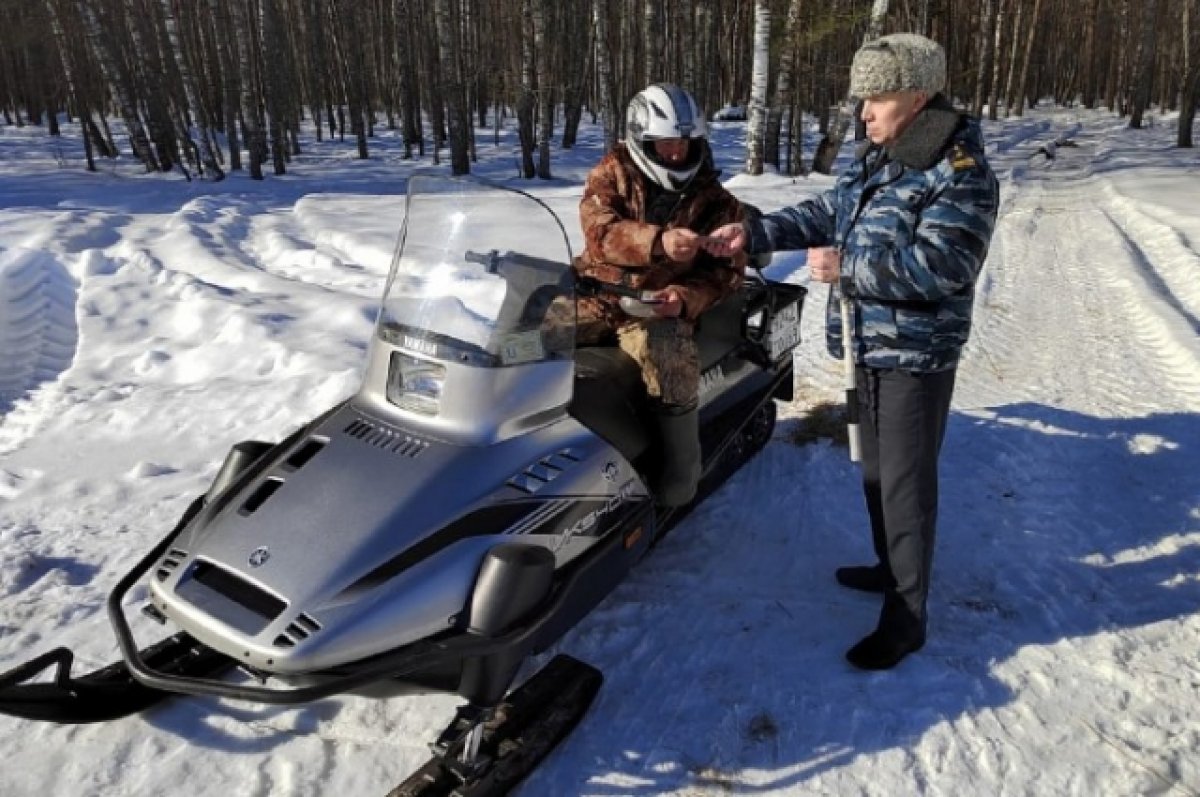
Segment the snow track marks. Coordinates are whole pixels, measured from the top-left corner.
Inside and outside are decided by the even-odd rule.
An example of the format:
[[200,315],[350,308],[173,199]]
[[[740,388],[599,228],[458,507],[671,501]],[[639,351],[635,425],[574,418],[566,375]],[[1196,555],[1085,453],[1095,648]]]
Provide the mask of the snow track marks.
[[14,402],[56,378],[72,364],[79,338],[75,315],[76,285],[68,270],[51,254],[22,249],[0,251],[0,348],[5,354],[0,360],[0,415],[9,412]]

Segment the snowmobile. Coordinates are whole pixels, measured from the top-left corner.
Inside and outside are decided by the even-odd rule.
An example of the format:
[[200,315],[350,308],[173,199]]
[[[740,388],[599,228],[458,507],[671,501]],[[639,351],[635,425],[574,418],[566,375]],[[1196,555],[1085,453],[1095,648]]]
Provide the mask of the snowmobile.
[[[567,233],[548,205],[524,192],[479,180],[416,175],[410,179],[405,215],[358,392],[278,442],[242,441],[232,447],[207,491],[192,502],[175,527],[113,588],[106,605],[123,660],[85,675],[71,675],[72,651],[58,647],[0,676],[0,713],[63,724],[109,720],[138,712],[173,694],[205,695],[270,704],[298,704],[348,692],[384,696],[426,691],[458,693],[466,702],[434,743],[430,761],[392,791],[392,796],[504,794],[519,781],[580,721],[602,682],[599,671],[562,653],[514,689],[519,672],[579,622],[677,521],[766,444],[776,423],[775,399],[789,400],[805,289],[751,273],[740,292],[709,311],[699,324],[703,474],[696,500],[673,510],[656,502],[649,478],[657,458],[638,366],[617,348],[574,346],[575,298],[585,292],[613,291],[634,305],[643,298],[626,289],[575,277]],[[177,631],[149,647],[139,647],[124,600],[135,585],[147,596],[142,612]]]

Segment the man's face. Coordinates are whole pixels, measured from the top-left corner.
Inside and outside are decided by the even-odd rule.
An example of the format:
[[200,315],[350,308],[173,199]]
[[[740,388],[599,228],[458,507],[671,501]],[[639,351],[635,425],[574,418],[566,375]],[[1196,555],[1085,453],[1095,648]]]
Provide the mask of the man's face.
[[676,166],[682,164],[687,158],[689,147],[688,139],[678,138],[669,139],[658,139],[653,142],[655,152],[662,162],[670,166]]
[[885,146],[894,143],[925,105],[929,96],[923,92],[902,91],[884,93],[864,98],[860,116],[866,126],[866,135],[872,143]]

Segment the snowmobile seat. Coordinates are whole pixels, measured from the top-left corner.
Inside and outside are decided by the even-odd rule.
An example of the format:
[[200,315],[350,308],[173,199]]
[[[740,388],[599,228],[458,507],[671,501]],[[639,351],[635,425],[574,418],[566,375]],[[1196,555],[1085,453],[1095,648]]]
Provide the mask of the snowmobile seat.
[[648,448],[645,414],[648,400],[638,366],[632,358],[616,346],[579,347],[574,353],[575,365],[574,395],[568,409],[572,416],[610,443],[631,462]]
[[697,321],[695,335],[701,373],[705,372],[725,359],[732,351],[741,347],[745,342],[744,328],[747,299],[743,292],[738,292],[726,298],[703,313]]
[[[648,450],[649,402],[637,363],[617,346],[588,346],[576,349],[574,395],[568,411],[571,415],[613,445],[631,462]],[[701,373],[719,363],[745,342],[743,331],[746,298],[739,293],[729,297],[704,313],[697,326],[696,335]]]

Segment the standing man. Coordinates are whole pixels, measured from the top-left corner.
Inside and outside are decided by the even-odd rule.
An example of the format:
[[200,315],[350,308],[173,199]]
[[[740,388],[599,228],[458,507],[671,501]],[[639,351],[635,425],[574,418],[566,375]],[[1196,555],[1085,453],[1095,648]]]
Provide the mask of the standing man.
[[661,452],[661,469],[650,478],[658,502],[666,506],[682,506],[694,499],[702,471],[698,421],[699,357],[693,336],[697,319],[709,308],[738,289],[743,279],[745,257],[707,253],[701,246],[705,232],[743,219],[742,205],[721,184],[712,161],[704,116],[692,95],[674,84],[654,84],[635,95],[627,109],[625,138],[588,175],[579,213],[586,248],[573,265],[579,274],[641,292],[650,302],[620,303],[615,295],[603,294],[578,301],[577,342],[583,346],[614,342],[638,363],[650,399]]
[[[851,665],[868,670],[889,669],[924,645],[926,636],[928,595],[935,538],[938,497],[937,464],[950,407],[957,363],[969,333],[974,290],[996,221],[999,184],[986,161],[978,122],[956,111],[941,93],[946,81],[945,53],[938,44],[920,35],[900,33],[869,41],[855,55],[851,69],[851,94],[860,99],[868,140],[832,189],[817,198],[715,232],[707,248],[715,254],[807,249],[812,279],[833,284],[827,311],[827,342],[830,353],[840,359],[845,340],[854,353],[863,453],[863,484],[877,562],[873,565],[839,568],[835,575],[841,585],[885,596],[877,628],[846,652]],[[845,294],[852,304],[851,330],[843,330],[835,293]]]

